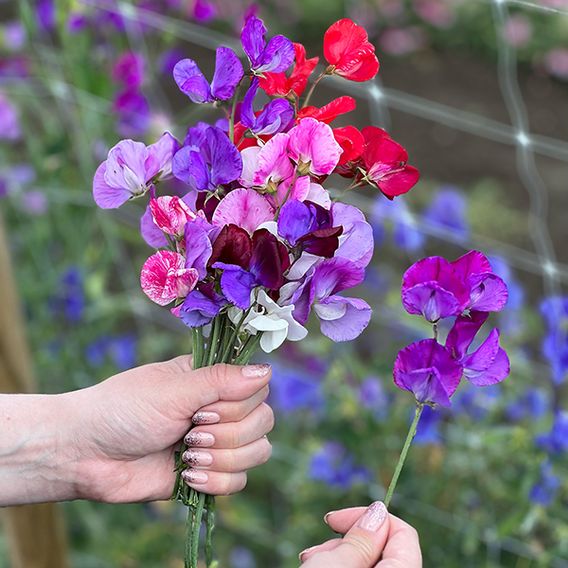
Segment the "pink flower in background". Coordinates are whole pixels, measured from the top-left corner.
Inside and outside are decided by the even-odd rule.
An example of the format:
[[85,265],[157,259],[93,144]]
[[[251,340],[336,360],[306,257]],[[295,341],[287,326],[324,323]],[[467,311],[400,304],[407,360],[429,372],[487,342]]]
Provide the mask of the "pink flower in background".
[[47,212],[49,204],[46,195],[42,191],[36,190],[31,190],[23,193],[21,197],[21,206],[29,215],[39,216],[43,215]]
[[526,16],[519,14],[514,14],[509,17],[505,23],[503,30],[503,36],[505,40],[514,47],[523,47],[532,39],[533,31],[533,27],[531,21]]
[[427,43],[426,35],[422,30],[416,27],[408,27],[406,28],[389,28],[383,32],[379,40],[381,50],[388,54],[400,56],[415,52],[425,47]]
[[184,229],[187,222],[196,218],[196,216],[182,200],[176,196],[161,196],[150,200],[149,205],[155,225],[165,233],[172,236],[181,237],[184,233]]
[[124,85],[127,88],[131,89],[140,87],[144,79],[144,70],[145,62],[143,57],[141,54],[133,52],[124,52],[116,60],[112,70],[112,76],[113,80]]
[[545,54],[543,62],[546,70],[552,75],[558,78],[568,80],[568,49],[564,48],[558,48],[552,50]]
[[0,140],[17,140],[22,136],[18,110],[1,92],[0,95]]
[[393,20],[401,16],[404,12],[404,6],[402,0],[376,0],[377,10],[378,8],[380,15],[388,20]]
[[450,3],[445,0],[414,0],[414,8],[419,17],[427,23],[438,28],[447,29],[452,26],[455,21],[455,14]]
[[194,0],[193,4],[191,8],[191,14],[194,20],[199,23],[204,24],[209,22],[216,18],[217,14],[217,9],[215,5],[211,2],[207,0]]
[[141,287],[145,294],[155,303],[164,306],[178,298],[184,298],[195,286],[199,278],[197,269],[191,268],[185,268],[185,257],[178,253],[166,250],[160,250],[145,261],[141,273]]

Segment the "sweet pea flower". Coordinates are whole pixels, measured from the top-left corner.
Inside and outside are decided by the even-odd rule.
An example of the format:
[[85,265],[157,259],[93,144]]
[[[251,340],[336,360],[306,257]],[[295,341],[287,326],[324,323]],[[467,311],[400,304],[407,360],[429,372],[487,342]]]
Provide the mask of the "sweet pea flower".
[[342,173],[341,167],[351,162],[356,162],[360,157],[364,149],[365,144],[365,140],[361,132],[355,126],[344,126],[346,127],[334,128],[333,131],[334,137],[343,150],[338,163],[337,173]]
[[559,455],[568,452],[568,411],[560,411],[555,414],[553,424],[551,430],[547,433],[538,435],[535,440],[538,446],[539,447],[552,455]]
[[428,224],[449,232],[453,235],[461,240],[467,239],[469,232],[469,224],[467,218],[467,212],[468,204],[463,194],[455,188],[451,187],[442,187],[436,194],[423,214],[423,218]]
[[195,0],[193,3],[191,15],[195,21],[201,24],[205,24],[210,22],[216,18],[218,14],[216,6],[211,2],[207,0]]
[[274,212],[268,201],[258,193],[252,189],[239,188],[228,193],[221,201],[218,205],[213,215],[212,222],[215,226],[223,227],[227,225],[233,224],[247,231],[251,234],[265,222],[274,220]]
[[122,83],[126,87],[131,89],[140,87],[144,80],[144,70],[145,62],[143,57],[140,53],[130,52],[126,52],[121,54],[114,64],[112,71],[112,77],[114,81]]
[[365,147],[361,155],[362,165],[365,180],[379,189],[387,198],[391,199],[407,192],[418,182],[420,175],[416,168],[408,165],[408,155],[405,149],[391,138],[384,130],[373,126],[368,126],[361,131],[365,140]]
[[547,507],[553,504],[562,485],[562,479],[553,472],[552,464],[547,459],[541,466],[539,478],[537,482],[532,487],[530,491],[529,498],[533,503],[546,507]]
[[314,106],[305,106],[298,110],[297,117],[298,121],[308,117],[314,118],[319,121],[328,124],[330,123],[340,116],[356,109],[356,103],[355,99],[349,96],[341,96],[319,108]]
[[149,128],[151,115],[148,100],[138,89],[127,89],[118,93],[115,98],[113,104],[113,111],[118,115],[117,126],[117,132],[122,136],[126,137],[144,135]]
[[170,133],[165,133],[156,143],[149,146],[130,140],[124,140],[120,142],[110,150],[107,159],[98,168],[93,179],[93,196],[98,206],[102,208],[117,208],[130,199],[144,195],[155,182],[168,178],[171,173],[172,156],[179,145],[176,139]]
[[0,139],[15,141],[19,139],[22,134],[18,111],[14,105],[0,92],[0,123],[2,126],[0,129]]
[[[243,329],[251,335],[262,333],[260,345],[264,352],[269,353],[280,347],[285,340],[299,341],[305,338],[309,331],[295,320],[292,314],[294,306],[280,306],[270,298],[264,290],[260,290],[255,300],[254,307],[247,315],[243,323]],[[234,308],[229,311],[229,317],[234,324],[242,319],[242,311]]]
[[454,358],[462,365],[464,377],[476,386],[488,386],[501,382],[510,374],[510,364],[507,354],[499,345],[499,329],[493,329],[485,341],[472,353],[467,352],[479,330],[488,317],[487,313],[471,311],[470,315],[458,317],[448,335],[446,342],[446,348],[450,350]]
[[264,73],[260,80],[260,86],[267,94],[272,96],[276,95],[286,97],[292,95],[299,98],[306,88],[308,79],[318,63],[319,58],[317,57],[306,59],[306,51],[304,45],[297,43],[293,44],[295,55],[295,64],[293,69],[288,77],[284,72],[276,73]]
[[143,291],[151,300],[160,305],[164,306],[179,298],[184,298],[196,285],[198,278],[198,271],[192,268],[185,268],[185,258],[178,253],[162,249],[147,259],[143,266],[141,273],[141,286]]
[[244,73],[242,65],[237,55],[230,47],[219,47],[216,51],[216,59],[215,70],[211,84],[207,80],[194,60],[188,58],[177,62],[173,70],[173,77],[180,90],[185,94],[195,103],[210,103],[217,100],[222,101],[231,99],[234,95],[236,89],[242,78]]
[[375,53],[375,48],[368,40],[367,32],[347,17],[336,22],[324,33],[324,57],[330,65],[328,72],[341,76],[352,81],[361,82],[369,80],[376,76],[379,70],[379,63]]
[[334,341],[338,342],[351,340],[359,336],[369,323],[372,311],[369,305],[361,299],[341,296],[337,293],[362,283],[364,276],[364,269],[344,258],[332,258],[323,261],[310,270],[303,281],[288,283],[281,288],[280,303],[284,305],[294,304],[294,318],[303,325],[307,322],[312,307],[319,318],[322,333]]
[[286,71],[294,61],[294,48],[292,42],[282,35],[276,35],[266,43],[265,37],[267,30],[262,20],[252,14],[247,19],[241,33],[241,40],[243,49],[249,60],[253,74],[257,75],[261,75],[267,72],[277,73]]
[[258,77],[255,77],[243,100],[241,108],[240,120],[241,124],[249,129],[254,133],[258,135],[269,135],[287,130],[294,120],[294,109],[290,103],[283,99],[276,99],[269,101],[261,111],[255,114],[253,106],[253,103],[259,87]]
[[181,237],[184,233],[185,226],[188,221],[194,220],[196,216],[184,202],[178,196],[161,196],[156,198],[152,198],[149,203],[149,207],[155,224],[160,230],[169,235],[176,237]]
[[187,295],[182,305],[177,308],[172,309],[172,313],[181,319],[184,324],[191,328],[200,327],[209,324],[220,312],[227,304],[227,300],[215,291],[213,282],[206,284],[201,284]]
[[504,281],[494,274],[487,258],[478,251],[471,251],[451,263],[442,257],[431,257],[420,260],[408,269],[403,277],[402,300],[406,311],[411,314],[422,315],[429,321],[434,323],[443,318],[460,315],[466,310],[474,310],[480,312],[494,312],[502,310],[507,301],[507,287]]
[[398,388],[412,392],[419,403],[430,404],[437,404],[448,407],[450,406],[450,398],[455,392],[460,382],[463,371],[461,365],[452,357],[451,352],[433,339],[426,339],[414,343],[405,348],[398,353],[394,366],[394,382]]
[[185,140],[185,145],[175,153],[172,163],[172,169],[175,177],[197,191],[214,191],[221,185],[228,184],[238,179],[242,172],[242,159],[240,154],[225,132],[215,127],[199,125],[189,130]]
[[299,124],[289,131],[288,152],[291,159],[297,164],[298,172],[302,175],[309,174],[315,176],[330,175],[339,161],[342,151],[341,146],[337,143],[329,126],[313,118],[308,117],[301,120]]

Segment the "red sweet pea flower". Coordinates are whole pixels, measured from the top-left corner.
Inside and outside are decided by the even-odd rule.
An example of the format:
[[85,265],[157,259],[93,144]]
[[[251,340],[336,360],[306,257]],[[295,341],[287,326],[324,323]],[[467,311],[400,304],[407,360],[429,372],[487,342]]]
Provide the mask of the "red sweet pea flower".
[[[348,163],[354,162],[360,158],[365,146],[365,140],[361,132],[355,126],[347,126],[333,129],[333,133],[336,140],[342,148],[343,152],[340,158],[338,165],[339,170]],[[348,166],[347,170],[351,170]]]
[[379,69],[379,63],[375,54],[375,48],[368,40],[368,35],[364,28],[356,24],[346,17],[333,24],[326,32],[324,36],[324,55],[331,67],[328,72],[337,74],[349,80],[360,82],[366,81],[375,77]]
[[324,123],[329,124],[339,116],[356,109],[356,101],[352,97],[346,96],[337,98],[320,108],[313,106],[309,106],[299,109],[297,116],[298,121],[306,117],[312,117]]
[[297,97],[301,96],[306,87],[308,79],[319,61],[319,57],[306,59],[306,51],[304,46],[298,43],[294,43],[295,57],[295,65],[289,77],[284,72],[280,73],[264,73],[264,77],[260,78],[259,85],[267,94],[272,96],[277,95],[286,97],[292,93]]
[[364,179],[379,189],[387,198],[392,199],[396,196],[406,193],[417,183],[420,176],[419,171],[414,167],[407,165],[408,155],[405,149],[391,138],[385,131],[376,127],[370,126],[363,129],[362,133],[365,140],[365,147],[361,156],[362,163],[359,167],[363,171]]

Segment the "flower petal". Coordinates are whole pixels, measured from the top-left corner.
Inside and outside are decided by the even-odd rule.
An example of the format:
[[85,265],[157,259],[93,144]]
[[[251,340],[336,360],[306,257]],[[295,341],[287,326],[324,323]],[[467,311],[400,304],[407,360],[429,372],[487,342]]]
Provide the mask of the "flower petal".
[[364,300],[356,298],[348,298],[336,295],[328,298],[314,305],[314,310],[320,319],[320,325],[322,333],[327,337],[337,342],[348,341],[352,340],[359,336],[368,325],[372,314],[371,308]]
[[214,213],[212,221],[214,225],[221,226],[233,224],[246,230],[252,234],[261,224],[274,219],[274,213],[267,200],[254,190],[241,188],[232,191],[221,200]]
[[229,100],[234,96],[236,88],[244,75],[243,66],[235,52],[231,48],[225,47],[218,47],[216,51],[216,61],[215,70],[211,85],[211,92],[214,98],[220,100]]
[[186,95],[195,103],[201,103],[212,102],[213,98],[211,94],[210,85],[194,60],[190,59],[184,59],[176,63],[173,70],[173,77],[180,90]]

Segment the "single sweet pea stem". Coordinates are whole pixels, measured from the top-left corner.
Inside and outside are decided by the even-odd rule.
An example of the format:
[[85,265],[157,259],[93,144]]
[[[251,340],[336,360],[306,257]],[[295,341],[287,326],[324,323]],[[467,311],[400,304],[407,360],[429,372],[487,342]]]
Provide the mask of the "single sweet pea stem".
[[242,79],[235,91],[235,93],[232,101],[231,112],[229,120],[229,139],[235,144],[234,136],[235,118],[237,105],[242,86]]
[[433,337],[436,342],[438,339],[438,325],[437,323],[433,323]]
[[214,565],[212,538],[215,525],[215,500],[213,496],[207,495],[206,500],[207,515],[206,522],[206,535],[205,546],[206,568],[212,568]]
[[302,107],[304,107],[308,106],[308,104],[317,86],[320,82],[328,73],[324,70],[315,80],[307,94],[303,104]]
[[424,407],[424,403],[417,403],[414,418],[412,422],[405,442],[398,461],[393,477],[388,488],[386,496],[384,500],[384,504],[388,508],[392,499],[398,480],[406,459],[409,450],[416,433],[418,424]]

